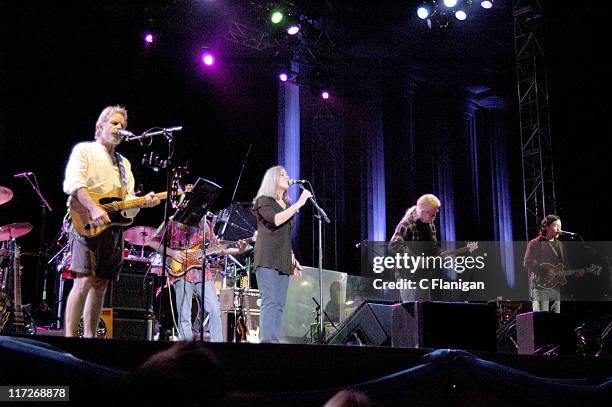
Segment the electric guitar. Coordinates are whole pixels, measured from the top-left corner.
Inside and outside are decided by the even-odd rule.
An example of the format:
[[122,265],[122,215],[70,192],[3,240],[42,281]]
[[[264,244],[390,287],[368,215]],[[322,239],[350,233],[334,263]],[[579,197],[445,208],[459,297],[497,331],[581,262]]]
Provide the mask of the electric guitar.
[[36,332],[35,327],[30,317],[29,308],[29,304],[25,307],[22,305],[20,251],[18,244],[14,243],[13,258],[13,296],[14,294],[12,309],[5,312],[0,323],[0,331],[6,333],[34,335]]
[[[462,254],[466,252],[472,253],[478,249],[478,242],[474,241],[472,242],[467,242],[465,246],[457,249],[451,250],[447,250],[443,251],[435,257],[445,258],[443,257],[453,257]],[[394,268],[394,274],[397,279],[401,279],[401,274],[397,268]],[[418,264],[414,271],[411,270],[411,272],[415,272],[423,267],[423,262],[418,262]]]
[[[133,218],[123,216],[122,211],[124,210],[143,207],[146,201],[146,197],[141,197],[125,200],[125,190],[119,186],[104,194],[100,194],[92,192],[87,192],[96,205],[106,211],[111,221],[109,224],[96,225],[92,224],[92,220],[86,207],[73,197],[69,201],[69,210],[74,228],[81,237],[93,237],[100,234],[109,228],[115,226],[128,226],[133,222]],[[167,192],[155,193],[154,197],[160,200],[167,199]]]
[[546,288],[553,288],[559,285],[565,285],[567,281],[566,277],[580,272],[589,273],[597,276],[601,273],[602,266],[593,264],[586,268],[578,269],[564,270],[564,264],[553,265],[549,263],[543,263],[539,265],[540,273],[536,275],[536,284],[541,287]]
[[259,326],[254,330],[252,324],[251,314],[250,307],[250,302],[248,298],[249,295],[246,289],[243,291],[242,302],[244,307],[244,312],[246,323],[246,342],[253,343],[260,343],[259,332]]
[[237,246],[239,244],[244,241],[248,243],[252,242],[254,238],[250,238],[209,248],[204,251],[201,250],[201,245],[197,245],[189,249],[184,252],[186,257],[183,261],[169,257],[167,259],[167,272],[173,277],[177,278],[181,277],[189,271],[193,269],[202,269],[202,264],[203,256],[212,256],[221,254],[225,249]]

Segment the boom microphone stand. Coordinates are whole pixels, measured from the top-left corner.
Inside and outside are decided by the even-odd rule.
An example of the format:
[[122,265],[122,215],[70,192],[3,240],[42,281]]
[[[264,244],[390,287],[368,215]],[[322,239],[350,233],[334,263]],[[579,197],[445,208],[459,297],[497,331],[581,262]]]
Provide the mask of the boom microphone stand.
[[[136,136],[126,131],[124,133],[124,141],[138,141],[160,135],[164,136],[168,145],[168,156],[164,163],[166,169],[171,169],[174,150],[174,138],[173,133],[182,130],[181,126],[164,129],[156,131],[145,131],[141,136]],[[167,198],[164,207],[164,226],[162,260],[162,266],[165,272],[166,268],[168,238],[169,229],[168,225],[172,194],[171,187],[171,171],[167,170],[166,174],[166,186]],[[147,340],[152,340],[153,336],[153,308],[151,303],[147,305]]]
[[[47,293],[48,268],[43,260],[43,256],[47,256],[47,252],[44,240],[45,234],[47,211],[51,212],[53,211],[50,205],[41,192],[35,173],[31,172],[25,172],[21,178],[25,178],[28,182],[40,200],[41,214],[41,224],[39,248],[37,263],[37,269],[39,273],[44,266],[43,277],[43,282],[42,301],[38,308],[45,313],[49,308],[47,304],[46,305]],[[30,175],[34,177],[34,182],[30,179]]]
[[[319,289],[319,304],[323,304],[323,282],[322,273],[323,261],[322,238],[322,220],[329,224],[330,220],[324,210],[320,207],[316,201],[316,198],[313,192],[313,196],[308,199],[310,200],[317,212],[313,216],[318,219],[318,267]],[[325,337],[323,321],[323,312],[320,311],[318,320],[319,330],[319,338],[320,344],[324,342]],[[299,186],[301,190],[306,189],[300,182]],[[311,191],[314,191],[312,185],[308,181]]]

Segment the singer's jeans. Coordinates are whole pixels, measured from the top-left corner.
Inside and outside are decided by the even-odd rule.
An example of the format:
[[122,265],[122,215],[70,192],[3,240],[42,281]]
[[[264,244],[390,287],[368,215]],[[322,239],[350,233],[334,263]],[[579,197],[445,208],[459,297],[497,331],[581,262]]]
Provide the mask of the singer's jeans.
[[286,300],[289,281],[289,276],[281,273],[274,269],[263,267],[257,267],[256,272],[256,277],[261,299],[260,332],[262,343],[279,343],[282,330],[283,314],[284,307]]
[[[561,300],[560,295],[560,289],[558,287],[550,289],[533,289],[532,294],[532,311],[549,311],[555,313],[560,313],[560,305]],[[552,300],[552,306],[549,305]]]
[[[199,297],[201,297],[201,283],[196,284],[179,280],[174,285],[176,302],[176,306],[178,310],[178,316],[179,334],[181,340],[191,341],[193,339],[192,322],[192,305],[194,292]],[[219,300],[215,291],[214,281],[206,281],[205,294],[205,309],[209,314],[209,320],[210,342],[223,342],[223,337],[220,306]]]

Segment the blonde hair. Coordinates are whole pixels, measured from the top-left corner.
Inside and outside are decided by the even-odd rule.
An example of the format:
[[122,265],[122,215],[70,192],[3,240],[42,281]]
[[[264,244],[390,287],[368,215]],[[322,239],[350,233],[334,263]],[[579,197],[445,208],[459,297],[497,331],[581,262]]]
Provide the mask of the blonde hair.
[[[264,175],[259,189],[253,201],[254,205],[256,201],[260,196],[266,196],[274,198],[275,200],[278,199],[278,181],[280,177],[281,171],[286,171],[284,167],[279,165],[269,168]],[[282,199],[285,203],[289,205],[291,201],[286,191],[284,191]]]
[[439,199],[435,195],[431,194],[425,194],[418,198],[416,205],[408,209],[405,214],[403,219],[410,217],[415,220],[419,218],[422,212],[426,210],[437,209],[441,208],[441,203]]
[[103,126],[114,114],[119,113],[124,117],[125,121],[125,126],[127,127],[128,114],[126,108],[120,105],[116,105],[112,106],[108,106],[104,108],[96,122],[95,131],[95,138],[98,138],[102,130]]

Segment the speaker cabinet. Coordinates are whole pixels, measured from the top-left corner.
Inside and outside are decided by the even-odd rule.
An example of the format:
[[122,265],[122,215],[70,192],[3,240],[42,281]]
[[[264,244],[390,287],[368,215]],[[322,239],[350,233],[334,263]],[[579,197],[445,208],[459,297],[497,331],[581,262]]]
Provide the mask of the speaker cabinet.
[[576,347],[576,339],[573,327],[571,321],[562,314],[552,313],[544,311],[539,311],[535,312],[529,312],[517,315],[516,320],[516,328],[518,351],[519,354],[531,354],[543,352],[559,347],[560,353],[567,354],[574,354]]
[[133,340],[149,340],[148,332],[152,332],[152,320],[147,320],[145,312],[113,310],[113,335],[114,339]]
[[492,305],[476,303],[432,302],[405,302],[393,309],[392,345],[400,347],[427,348],[452,348],[468,350],[480,350],[492,352],[496,352],[496,308]]
[[329,337],[327,342],[331,344],[388,346],[391,345],[391,322],[393,310],[397,305],[387,303],[373,302],[365,302],[359,306],[353,314],[348,319],[338,326],[336,333]]
[[116,310],[143,311],[147,310],[147,305],[153,301],[153,295],[154,275],[124,271],[119,275],[119,279],[110,283],[107,295],[107,306]]

